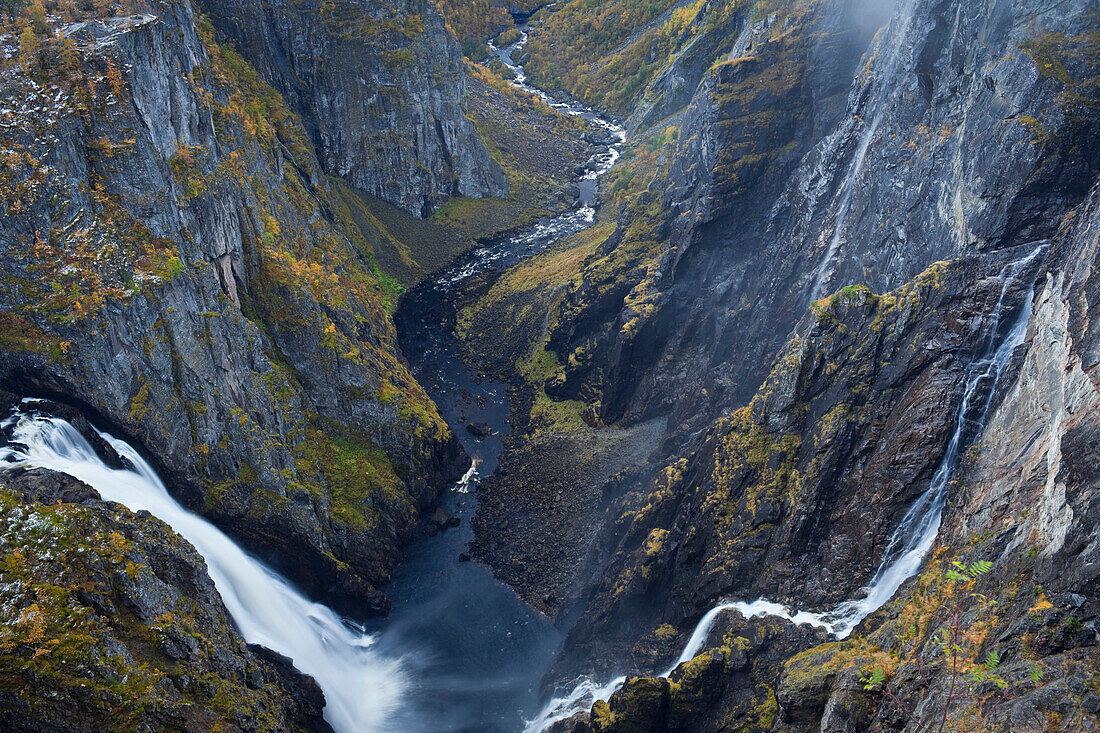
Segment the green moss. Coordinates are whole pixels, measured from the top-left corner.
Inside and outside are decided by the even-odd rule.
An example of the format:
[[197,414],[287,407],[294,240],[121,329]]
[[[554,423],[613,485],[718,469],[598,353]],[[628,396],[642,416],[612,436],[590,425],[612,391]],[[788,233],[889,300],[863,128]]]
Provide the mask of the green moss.
[[666,623],[658,627],[654,632],[655,636],[662,641],[670,641],[676,638],[679,634],[678,630],[670,624]]
[[173,255],[168,260],[166,266],[166,281],[170,281],[182,274],[185,268],[184,264],[178,256]]
[[0,311],[0,349],[17,352],[25,352],[44,355],[56,362],[68,362],[67,353],[72,343],[41,328],[27,318],[8,311]]
[[130,400],[129,405],[129,419],[135,423],[141,422],[150,412],[150,408],[148,404],[150,386],[147,380],[143,376],[138,390]]
[[409,519],[413,512],[412,502],[386,454],[365,435],[360,433],[329,434],[309,427],[306,431],[306,438],[298,448],[298,474],[303,477],[313,477],[320,482],[319,488],[330,497],[330,515],[334,520],[352,528],[365,529],[378,526],[383,508],[392,516],[399,514]]
[[245,489],[250,493],[259,487],[259,478],[255,469],[246,462],[240,466],[237,476],[227,481],[217,482],[205,481],[205,508],[207,512],[215,511],[224,506],[226,498],[231,491]]

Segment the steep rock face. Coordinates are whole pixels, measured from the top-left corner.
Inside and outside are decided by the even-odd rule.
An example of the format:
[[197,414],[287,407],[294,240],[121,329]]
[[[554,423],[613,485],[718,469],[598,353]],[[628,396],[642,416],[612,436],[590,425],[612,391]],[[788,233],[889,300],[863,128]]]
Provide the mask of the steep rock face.
[[621,224],[626,229],[648,216],[658,244],[628,256],[612,276],[592,267],[566,304],[550,344],[569,365],[561,396],[599,394],[605,420],[632,420],[672,410],[672,423],[688,432],[745,402],[757,388],[796,318],[811,302],[844,285],[864,282],[880,293],[904,283],[935,261],[985,250],[1012,247],[1052,235],[1062,215],[1083,198],[1098,168],[1090,140],[1098,118],[1090,102],[1096,74],[1095,16],[1085,3],[1062,6],[905,0],[860,62],[855,6],[838,2],[778,4],[772,14],[745,25],[728,58],[710,69],[686,112],[675,152],[663,177],[651,184],[651,196],[664,199],[658,211],[627,212]]
[[234,627],[197,551],[159,520],[101,500],[93,488],[65,475],[38,469],[0,479],[0,508],[4,526],[0,547],[4,571],[0,610],[3,620],[0,695],[0,725],[11,731],[79,731],[141,729],[201,731],[330,731],[321,714],[325,698],[316,684],[269,650],[246,644]]
[[[934,553],[921,574],[847,640],[806,647],[806,630],[778,620],[778,637],[793,640],[780,666],[767,680],[709,682],[690,710],[703,727],[747,694],[774,695],[774,713],[768,721],[740,717],[744,730],[793,732],[869,730],[937,730],[943,721],[958,721],[971,728],[1000,731],[1095,730],[1100,723],[1098,620],[1100,611],[1096,597],[1096,476],[1093,444],[1100,400],[1096,375],[1095,330],[1088,325],[1096,302],[1096,260],[1100,231],[1100,189],[1064,221],[1036,281],[1025,340],[992,393],[980,400],[991,407],[979,436],[970,425],[965,440],[970,447],[957,472]],[[712,632],[703,652],[662,680],[634,681],[569,729],[609,729],[690,730],[669,706],[644,708],[646,686],[665,685],[667,700],[674,700],[678,682],[698,667],[729,656],[728,641]],[[927,393],[910,412],[943,412],[943,401]],[[915,339],[913,349],[941,352],[942,340]],[[896,456],[890,463],[892,478],[904,480],[906,463]],[[738,613],[719,615],[719,623],[744,624]],[[843,369],[832,374],[851,385]],[[861,463],[873,463],[876,457],[865,453]],[[986,569],[972,570],[982,560],[990,563]],[[880,404],[887,389],[872,398]],[[763,389],[773,384],[774,370]]]
[[446,27],[435,3],[424,0],[381,2],[374,0],[340,0],[336,2],[262,3],[251,0],[202,3],[215,25],[284,97],[303,118],[325,172],[340,176],[356,188],[423,217],[444,199],[454,196],[487,197],[507,195],[508,185],[503,172],[491,156],[464,114],[465,79],[461,48]]
[[628,646],[633,668],[647,669],[667,660],[650,656],[663,623],[688,633],[696,619],[722,598],[751,600],[764,596],[802,608],[825,609],[850,598],[870,579],[895,528],[913,501],[927,489],[955,428],[966,370],[1011,324],[1038,263],[1016,280],[982,274],[1002,271],[994,257],[937,264],[900,290],[879,297],[863,287],[848,288],[816,305],[800,322],[751,404],[716,422],[691,453],[665,467],[651,489],[629,494],[609,510],[612,517],[602,538],[611,558],[596,582],[584,614],[571,632],[561,666],[568,673],[579,658],[587,670],[600,656],[613,667]]
[[725,617],[710,633],[715,643],[710,649],[678,667],[668,678],[631,677],[608,701],[598,701],[589,715],[563,728],[578,733],[625,733],[642,730],[663,733],[682,731],[709,733],[721,731],[769,731],[777,720],[779,708],[775,687],[784,670],[784,662],[801,649],[820,640],[821,632],[814,632],[807,627],[795,627],[776,619],[746,619],[735,613]]
[[353,606],[356,613],[385,608],[387,600],[372,587],[385,582],[398,544],[451,472],[458,448],[430,402],[398,357],[387,309],[396,293],[374,274],[369,235],[350,221],[347,188],[323,175],[298,119],[240,56],[216,43],[211,26],[196,22],[189,4],[172,2],[151,4],[148,14],[51,24],[34,64],[4,72],[2,134],[6,216],[0,226],[0,268],[3,278],[0,378],[14,392],[62,397],[86,407],[105,424],[146,447],[178,497],[205,513],[315,594],[326,593]]
[[[1095,334],[1088,325],[1096,303],[1096,260],[1100,218],[1100,192],[1095,191],[1064,225],[1036,293],[1027,339],[1014,381],[997,396],[995,408],[960,475],[938,541],[944,552],[966,563],[988,559],[992,569],[966,585],[943,574],[944,560],[934,557],[923,574],[846,645],[821,646],[788,661],[778,690],[782,711],[779,732],[817,731],[829,720],[869,729],[918,730],[946,717],[980,722],[988,730],[1094,730],[1098,727],[1100,650],[1096,626],[1100,609],[1096,597],[1096,476],[1093,444],[1100,402],[1095,372]],[[969,676],[976,663],[997,654],[993,674],[1004,689],[958,680],[938,643],[947,628],[963,647],[958,669]],[[866,670],[886,664],[890,672],[869,688],[839,680],[840,658],[851,668]],[[953,627],[956,610],[962,623]]]

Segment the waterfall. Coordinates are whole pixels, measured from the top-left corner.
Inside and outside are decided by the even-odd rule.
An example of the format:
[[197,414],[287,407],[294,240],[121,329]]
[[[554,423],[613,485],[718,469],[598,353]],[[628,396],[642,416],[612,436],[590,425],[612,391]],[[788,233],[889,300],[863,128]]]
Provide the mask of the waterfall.
[[[832,235],[823,257],[815,270],[814,279],[808,302],[812,303],[820,299],[831,275],[829,271],[842,242],[843,231],[850,208],[858,177],[871,144],[883,120],[886,111],[883,96],[885,90],[872,91],[875,112],[871,124],[866,126],[862,133],[839,190],[840,195]],[[891,38],[882,40],[876,48],[887,48],[887,58],[880,75],[883,80],[889,80],[895,73],[901,57],[901,50],[909,34],[915,11],[915,0],[906,0],[895,22],[891,23],[889,33]]]
[[283,578],[247,554],[214,525],[182,508],[170,495],[150,465],[127,443],[104,433],[99,433],[131,467],[123,470],[109,468],[79,432],[64,420],[35,414],[25,401],[16,415],[11,444],[0,448],[0,464],[7,467],[44,468],[71,475],[95,488],[104,499],[126,505],[131,511],[147,510],[189,541],[204,558],[216,587],[241,634],[248,642],[263,645],[290,658],[297,669],[314,677],[326,696],[325,718],[338,733],[387,730],[386,720],[399,704],[406,681],[399,661],[382,657],[372,649],[373,637],[352,630],[328,607],[307,600]]
[[[793,611],[781,604],[761,598],[753,602],[723,601],[712,608],[699,620],[682,652],[670,668],[659,675],[666,678],[681,664],[695,657],[703,646],[717,617],[724,611],[737,610],[746,618],[773,616],[786,619],[796,624],[809,624],[825,629],[838,639],[845,639],[862,620],[888,602],[906,580],[915,575],[938,535],[949,487],[963,449],[968,417],[976,407],[975,400],[987,389],[975,421],[975,435],[981,434],[999,380],[1017,347],[1023,343],[1031,315],[1034,286],[1030,289],[1015,321],[998,345],[998,339],[1007,293],[1048,246],[1045,242],[1025,256],[1004,266],[999,274],[1002,284],[989,326],[978,341],[984,351],[966,370],[962,399],[956,413],[955,428],[928,488],[910,507],[893,533],[877,570],[858,598],[846,601],[827,612]],[[581,678],[572,690],[551,700],[527,726],[525,733],[537,733],[591,705],[595,700],[606,699],[624,684],[627,677],[621,676],[603,686],[586,677]]]
[[1044,243],[1025,256],[1006,265],[1000,272],[1002,285],[989,328],[984,335],[984,353],[966,369],[963,397],[956,414],[955,428],[928,488],[910,507],[893,533],[873,578],[862,590],[860,598],[843,602],[831,611],[819,614],[792,614],[762,599],[750,604],[738,603],[734,606],[746,616],[777,615],[799,623],[807,622],[825,628],[839,639],[846,638],[861,621],[889,601],[904,582],[916,573],[938,534],[950,484],[963,449],[963,440],[975,400],[984,388],[986,392],[976,419],[975,436],[981,433],[1000,377],[1016,349],[1024,340],[1031,314],[1034,288],[1030,289],[1018,316],[1008,332],[998,346],[997,338],[1009,289],[1048,246]]

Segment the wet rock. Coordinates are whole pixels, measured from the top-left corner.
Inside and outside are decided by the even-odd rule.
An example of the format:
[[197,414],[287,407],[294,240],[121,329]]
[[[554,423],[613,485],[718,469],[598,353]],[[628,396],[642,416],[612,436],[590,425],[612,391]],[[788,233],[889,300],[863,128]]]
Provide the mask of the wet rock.
[[666,678],[632,677],[606,701],[596,702],[587,721],[577,721],[562,730],[631,733],[635,731],[722,731],[726,721],[737,720],[742,731],[770,731],[777,716],[778,704],[774,690],[782,673],[784,659],[821,641],[820,633],[776,619],[746,619],[734,611],[720,617],[711,636],[717,643],[705,646],[695,658],[680,665]]
[[10,476],[7,483],[8,487],[20,493],[25,501],[48,505],[57,503],[74,504],[95,504],[100,502],[100,496],[94,488],[69,476],[45,469],[32,469],[18,472]]
[[486,422],[480,421],[468,423],[466,427],[467,432],[479,438],[483,439],[493,434],[492,428]]
[[610,145],[616,142],[615,134],[607,130],[602,129],[600,130],[587,132],[585,135],[585,140],[590,143],[596,145]]
[[461,519],[456,517],[444,508],[440,507],[434,511],[428,520],[428,526],[440,531],[459,526]]

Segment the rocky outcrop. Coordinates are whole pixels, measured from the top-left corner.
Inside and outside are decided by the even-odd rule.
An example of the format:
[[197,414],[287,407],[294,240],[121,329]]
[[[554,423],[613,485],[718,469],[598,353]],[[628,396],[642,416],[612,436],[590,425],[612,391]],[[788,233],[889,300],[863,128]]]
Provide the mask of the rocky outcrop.
[[287,660],[266,649],[246,644],[237,632],[197,552],[166,525],[146,513],[133,514],[119,505],[103,502],[93,488],[65,475],[38,469],[0,478],[0,508],[4,528],[0,541],[4,578],[0,596],[3,631],[0,635],[0,726],[9,731],[177,730],[192,731],[331,731],[321,716],[325,696],[313,680],[295,671]]
[[464,112],[465,75],[461,48],[446,26],[435,3],[422,0],[383,2],[376,0],[339,0],[335,2],[263,3],[252,0],[201,3],[219,33],[232,42],[302,118],[325,172],[341,177],[354,187],[423,217],[451,196],[488,197],[507,195],[509,186],[501,169],[493,159]]
[[416,527],[417,514],[456,471],[457,444],[398,355],[389,311],[397,292],[374,271],[372,246],[386,231],[359,227],[348,211],[356,194],[323,174],[304,128],[279,95],[231,48],[218,45],[212,26],[195,18],[187,3],[154,3],[147,15],[51,21],[34,64],[6,72],[0,83],[5,217],[0,225],[0,322],[0,382],[19,394],[52,396],[81,406],[102,425],[144,447],[178,498],[212,519],[315,595],[327,595],[358,615],[387,608],[375,586],[385,583],[399,543]]
[[[716,422],[688,455],[667,465],[651,488],[627,495],[609,510],[612,517],[602,537],[610,557],[567,644],[562,663],[590,670],[594,658],[615,661],[629,648],[633,668],[644,669],[663,661],[649,657],[656,629],[667,624],[685,634],[718,600],[766,597],[803,609],[826,609],[857,595],[881,561],[891,535],[912,502],[926,491],[953,433],[968,369],[1011,324],[1038,265],[1015,281],[980,274],[1001,271],[992,258],[938,264],[898,291],[880,296],[863,287],[847,288],[819,303],[801,320],[758,393],[748,405]],[[982,405],[992,384],[971,401]]]
[[720,731],[769,731],[777,720],[779,708],[775,687],[785,669],[784,662],[801,649],[820,640],[821,634],[774,619],[746,619],[734,612],[723,619],[710,634],[715,643],[709,650],[678,666],[667,678],[632,677],[606,701],[597,701],[590,714],[562,728],[577,733],[609,733],[693,731],[708,733]]

